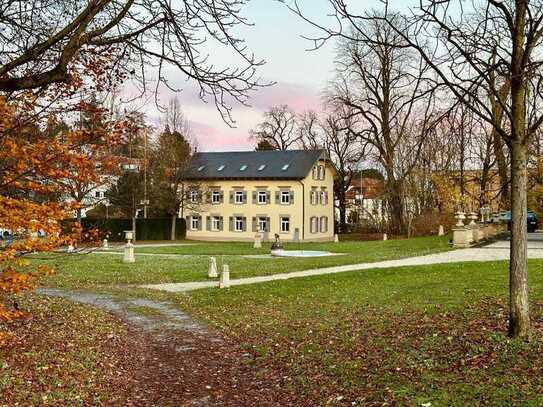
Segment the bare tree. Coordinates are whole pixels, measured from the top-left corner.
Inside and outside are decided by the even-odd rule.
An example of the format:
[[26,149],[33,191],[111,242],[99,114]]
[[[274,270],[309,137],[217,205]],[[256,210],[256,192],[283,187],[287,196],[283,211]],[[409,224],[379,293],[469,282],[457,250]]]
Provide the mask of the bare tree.
[[254,140],[258,143],[265,141],[272,145],[275,150],[286,150],[298,146],[299,142],[301,138],[298,127],[298,119],[297,115],[291,108],[286,105],[274,106],[264,113],[263,121],[254,129],[250,131],[250,138]]
[[[70,82],[80,71],[98,69],[96,64],[107,58],[112,74],[108,78],[130,76],[139,81],[145,88],[149,81],[147,68],[156,68],[154,77],[156,89],[162,85],[177,91],[166,77],[167,68],[172,67],[198,83],[201,98],[211,97],[224,119],[231,122],[229,101],[246,102],[248,92],[262,84],[256,76],[256,68],[265,62],[256,59],[248,50],[243,40],[234,34],[240,25],[249,25],[241,13],[245,0],[180,0],[176,2],[161,0],[0,0],[0,91],[9,92],[43,88],[55,83]],[[238,66],[219,66],[207,52],[209,43],[222,46],[230,51]]]
[[[397,16],[387,12],[380,20],[388,25],[406,44],[417,52],[432,69],[441,83],[460,101],[494,129],[509,149],[511,160],[511,199],[512,215],[510,263],[510,295],[509,334],[513,337],[527,337],[530,333],[530,320],[528,294],[527,240],[527,164],[530,139],[543,123],[543,112],[537,108],[541,98],[543,79],[541,72],[541,47],[543,39],[543,0],[496,0],[465,2],[461,0],[421,0],[418,7],[406,21],[409,25],[409,30],[403,30],[397,23]],[[356,28],[356,34],[365,35],[367,40],[378,42],[375,38],[368,38],[363,29],[376,18],[352,13],[345,0],[328,0],[339,25],[327,27],[314,23],[324,34],[315,40],[316,48],[331,38],[352,38],[352,33],[344,29],[346,22]],[[308,22],[295,0],[289,7]],[[388,10],[388,2],[384,1],[385,9]],[[490,97],[495,103],[487,103]]]

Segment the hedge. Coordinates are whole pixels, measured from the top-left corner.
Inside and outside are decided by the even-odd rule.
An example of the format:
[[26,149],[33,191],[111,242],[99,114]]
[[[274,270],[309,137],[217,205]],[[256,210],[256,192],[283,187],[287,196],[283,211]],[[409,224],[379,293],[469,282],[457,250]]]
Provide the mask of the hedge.
[[[136,236],[137,240],[170,240],[171,234],[171,218],[136,218]],[[107,219],[99,219],[83,218],[81,222],[84,230],[95,228],[99,229],[103,235],[109,235],[109,241],[125,241],[124,231],[128,230],[132,230],[132,219],[119,219],[115,218]],[[184,218],[176,218],[176,240],[180,240],[186,238],[186,223]]]

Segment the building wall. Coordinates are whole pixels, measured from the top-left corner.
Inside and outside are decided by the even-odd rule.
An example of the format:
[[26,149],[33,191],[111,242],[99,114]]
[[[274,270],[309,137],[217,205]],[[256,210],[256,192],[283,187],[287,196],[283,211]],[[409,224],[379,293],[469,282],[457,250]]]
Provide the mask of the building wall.
[[[313,171],[304,180],[213,180],[201,182],[198,186],[201,194],[200,203],[184,213],[187,221],[187,238],[196,240],[239,241],[252,241],[256,233],[261,233],[266,241],[273,240],[275,233],[279,234],[281,240],[288,241],[295,240],[296,233],[301,241],[328,241],[333,240],[334,231],[333,196],[333,169],[323,161],[318,163],[325,168],[324,180],[313,179]],[[208,230],[208,219],[215,216],[222,217],[222,230]],[[260,205],[256,194],[257,203],[253,203],[253,194],[263,190],[268,193],[270,201]],[[253,219],[257,221],[261,218],[267,218],[267,231],[263,232],[253,227]],[[246,197],[245,202],[240,204],[233,202],[230,196],[237,191],[244,191]],[[277,203],[277,198],[281,199],[281,191],[288,191],[293,200],[287,204]],[[222,199],[220,203],[210,203],[209,199],[214,191],[221,191]],[[245,226],[243,231],[235,231],[235,222],[237,217],[245,218]],[[319,202],[311,201],[312,191],[327,192],[327,200],[322,193]],[[288,217],[290,226],[288,232],[281,231],[281,220]],[[192,217],[199,217],[198,229],[192,229]],[[312,229],[311,223],[316,217],[319,221],[318,229]],[[321,229],[321,218],[323,226],[328,226]]]

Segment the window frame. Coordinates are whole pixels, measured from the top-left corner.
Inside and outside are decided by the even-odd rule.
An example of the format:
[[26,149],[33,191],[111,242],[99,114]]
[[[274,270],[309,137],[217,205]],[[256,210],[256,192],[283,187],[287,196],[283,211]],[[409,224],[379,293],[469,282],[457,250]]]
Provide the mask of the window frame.
[[[290,217],[285,216],[281,216],[280,219],[280,232],[283,233],[290,233]],[[288,225],[287,226],[285,230],[284,225]]]
[[[233,230],[236,232],[243,232],[244,226],[244,217],[242,216],[234,216],[234,225]],[[240,223],[239,222],[240,227],[238,229],[238,220]]]
[[[268,202],[268,192],[263,190],[259,190],[258,192],[257,190],[257,204],[261,204],[260,205],[269,203]],[[263,196],[263,201],[261,201],[261,197]]]
[[[263,233],[261,232],[266,232],[269,230],[268,219],[267,217],[257,217],[257,231]],[[264,228],[260,227],[262,226],[263,223],[265,226]]]
[[[234,204],[244,204],[245,198],[245,192],[243,191],[237,190],[235,191],[234,192]],[[241,198],[241,201],[238,201],[238,196],[242,197]]]
[[196,203],[198,202],[199,194],[197,190],[191,190],[189,196],[189,201],[192,203]]
[[[214,204],[220,204],[221,202],[221,191],[219,190],[213,190],[211,193],[211,203]],[[215,197],[217,197],[217,200],[215,200]]]
[[[191,230],[196,231],[194,230],[199,230],[200,226],[200,218],[196,216],[191,216]],[[194,226],[195,222],[196,220],[196,226]]]
[[[281,190],[280,193],[280,204],[283,205],[288,205],[291,203],[290,200],[290,195],[291,191],[287,190]],[[285,202],[284,197],[286,197],[286,201]]]
[[[220,231],[220,220],[221,220],[220,216],[212,216],[211,219],[211,230],[216,232],[219,231]],[[216,225],[216,227],[214,226]],[[216,221],[216,224],[215,223]]]
[[[318,218],[319,230],[321,233],[327,233],[328,231],[328,217],[326,216],[320,216],[322,217]],[[324,224],[324,228],[323,226]]]

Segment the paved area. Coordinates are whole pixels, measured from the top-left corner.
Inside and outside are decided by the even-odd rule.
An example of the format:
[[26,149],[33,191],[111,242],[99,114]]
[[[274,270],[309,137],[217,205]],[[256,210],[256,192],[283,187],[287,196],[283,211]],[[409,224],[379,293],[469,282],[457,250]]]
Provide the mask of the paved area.
[[[408,258],[370,263],[364,263],[315,269],[264,276],[230,280],[230,285],[234,286],[297,278],[362,270],[411,266],[465,262],[481,262],[503,260],[509,260],[509,241],[499,241],[483,247],[453,250],[446,252]],[[203,282],[173,283],[144,285],[140,287],[171,292],[185,292],[200,289],[218,287],[218,281],[205,281]],[[543,258],[543,233],[534,233],[529,235],[528,258]]]

